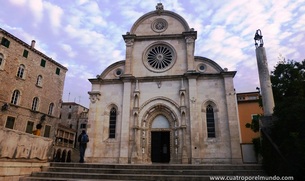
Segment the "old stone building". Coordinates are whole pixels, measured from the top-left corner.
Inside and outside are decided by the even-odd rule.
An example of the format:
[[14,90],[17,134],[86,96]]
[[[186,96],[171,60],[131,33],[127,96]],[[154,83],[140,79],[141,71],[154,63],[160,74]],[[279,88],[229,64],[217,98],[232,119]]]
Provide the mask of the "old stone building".
[[7,108],[1,111],[1,120],[0,125],[4,127],[28,133],[32,133],[38,123],[43,123],[43,127],[41,131],[42,136],[53,138],[55,125],[59,119],[61,102],[65,77],[67,68],[56,62],[56,61],[35,49],[35,41],[33,40],[30,46],[11,34],[0,28],[1,37],[0,56],[0,80],[1,84],[0,91],[0,99],[2,106],[7,104]]
[[112,163],[187,163],[191,164],[212,163],[241,163],[240,137],[236,97],[233,82],[236,71],[229,71],[225,68],[221,68],[215,61],[204,57],[194,55],[195,43],[198,34],[180,15],[164,9],[162,3],[157,3],[156,10],[147,13],[140,17],[133,25],[130,31],[123,35],[126,45],[126,55],[125,60],[116,62],[105,69],[97,78],[91,79],[92,89],[89,93],[91,102],[89,109],[88,132],[90,139],[85,157],[87,162]]
[[77,131],[78,131],[78,135],[80,134],[82,130],[86,130],[88,119],[88,115],[89,109],[81,105],[74,102],[63,102],[61,106],[60,122],[66,126]]
[[[77,103],[73,102],[63,102],[61,107],[60,122],[64,126],[69,128],[75,132],[75,137],[77,137],[82,131],[87,129],[89,109]],[[77,144],[74,145],[77,147]],[[77,143],[77,141],[74,142]]]
[[81,105],[74,102],[63,102],[61,105],[60,117],[60,121],[58,125],[55,137],[55,143],[54,147],[53,160],[57,162],[78,162],[79,160],[78,144],[77,139],[78,135],[80,135],[81,131],[86,129],[88,121],[88,115],[89,109]]
[[[42,53],[35,48],[35,41],[32,41],[31,46],[3,29],[0,29],[0,39],[1,43],[0,48],[0,105],[0,158],[1,160],[0,179],[3,173],[5,177],[23,174],[28,174],[33,170],[38,169],[48,160],[50,155],[56,128],[59,119],[61,102],[65,77],[68,68],[63,66],[51,58]],[[42,124],[41,135],[37,136],[33,135],[32,131],[36,129],[36,124]],[[13,164],[9,162],[16,162]]]

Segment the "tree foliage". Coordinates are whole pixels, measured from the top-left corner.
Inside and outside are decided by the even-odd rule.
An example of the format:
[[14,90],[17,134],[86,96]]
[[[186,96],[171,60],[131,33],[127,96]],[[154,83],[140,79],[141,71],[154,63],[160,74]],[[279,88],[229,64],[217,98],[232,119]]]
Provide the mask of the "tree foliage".
[[305,60],[301,62],[296,62],[292,60],[280,62],[277,64],[274,71],[272,71],[271,79],[275,103],[274,114],[275,119],[271,132],[271,138],[280,150],[286,161],[285,163],[279,157],[275,158],[266,158],[271,157],[276,154],[270,153],[272,150],[265,145],[265,150],[269,150],[267,154],[265,151],[265,157],[267,161],[270,160],[270,164],[275,163],[270,170],[276,172],[274,174],[280,174],[293,175],[299,179],[305,179],[303,175],[305,171]]
[[288,60],[288,61],[283,60],[276,65],[275,70],[271,72],[271,79],[274,97],[275,102],[277,105],[277,103],[282,101],[286,98],[291,97],[305,97],[305,59],[301,62],[296,62],[292,60]]

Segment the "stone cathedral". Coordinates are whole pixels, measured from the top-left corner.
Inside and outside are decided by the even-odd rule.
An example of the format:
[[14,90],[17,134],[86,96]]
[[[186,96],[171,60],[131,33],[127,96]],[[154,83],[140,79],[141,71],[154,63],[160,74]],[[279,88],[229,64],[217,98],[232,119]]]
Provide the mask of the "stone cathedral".
[[229,71],[220,67],[215,61],[204,57],[194,55],[195,43],[198,33],[188,25],[184,18],[173,12],[164,9],[162,4],[158,3],[155,10],[140,17],[123,37],[126,44],[126,55],[125,60],[114,63],[108,67],[94,79],[89,79],[92,85],[90,93],[90,106],[89,121],[87,131],[90,138],[85,156],[86,163],[97,163],[148,164],[155,163],[195,164],[214,163],[242,163],[240,143],[239,125],[236,98],[233,82],[236,71]]

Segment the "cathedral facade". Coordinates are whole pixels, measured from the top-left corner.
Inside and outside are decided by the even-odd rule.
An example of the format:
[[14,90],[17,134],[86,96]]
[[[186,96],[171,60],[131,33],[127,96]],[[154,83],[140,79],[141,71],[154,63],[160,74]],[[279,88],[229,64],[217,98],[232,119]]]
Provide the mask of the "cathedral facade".
[[173,12],[165,10],[160,2],[154,11],[145,14],[134,23],[130,31],[123,35],[126,46],[126,55],[125,60],[116,62],[105,69],[97,78],[89,79],[92,85],[92,89],[89,93],[91,102],[87,129],[90,139],[85,156],[86,162],[99,163],[139,163],[143,164],[158,163],[176,163],[191,164],[214,163],[241,163],[240,137],[236,97],[233,82],[236,71],[229,71],[220,67],[217,63],[210,59],[194,55],[195,43],[197,36],[197,32],[190,28],[184,18]]

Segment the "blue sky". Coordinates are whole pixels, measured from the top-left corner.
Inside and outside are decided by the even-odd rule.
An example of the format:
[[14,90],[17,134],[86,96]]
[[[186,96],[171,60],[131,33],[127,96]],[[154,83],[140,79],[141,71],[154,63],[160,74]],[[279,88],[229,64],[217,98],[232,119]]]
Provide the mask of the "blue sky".
[[110,0],[0,0],[0,27],[29,44],[32,40],[36,40],[36,48],[47,55],[68,68],[64,88],[63,101],[74,101],[89,108],[89,101],[87,92],[91,90],[91,85],[88,79],[96,77],[97,74],[101,74],[106,67],[115,62],[125,59],[125,45],[122,35],[129,31],[135,21],[144,14],[154,10],[157,3],[161,1],[165,9],[176,12],[186,19],[190,27],[196,29],[198,36],[196,42],[195,55],[209,58],[215,61],[223,68],[237,71],[234,81],[237,92],[245,92],[254,91],[259,84],[253,37],[257,29],[261,29],[263,35],[270,72],[281,59],[292,59],[296,61],[301,61],[305,59],[305,0],[299,0],[206,0],[120,0],[116,1]]

